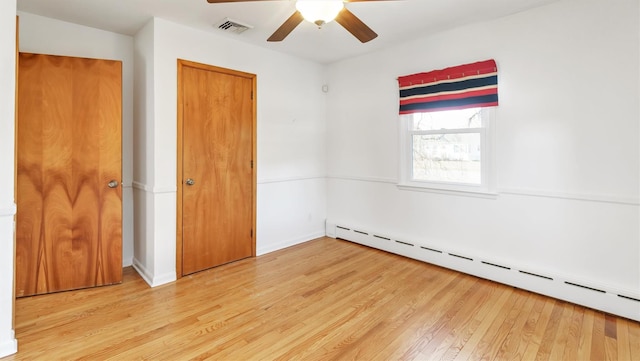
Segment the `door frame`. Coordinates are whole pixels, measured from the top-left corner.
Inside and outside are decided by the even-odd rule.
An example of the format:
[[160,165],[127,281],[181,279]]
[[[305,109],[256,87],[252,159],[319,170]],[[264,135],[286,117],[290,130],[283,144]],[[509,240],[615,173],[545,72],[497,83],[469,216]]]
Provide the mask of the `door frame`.
[[13,252],[12,256],[13,262],[12,298],[12,327],[15,331],[16,299],[16,279],[17,261],[16,257],[17,253],[17,235],[15,226],[17,221],[17,195],[18,185],[17,187],[18,173],[18,107],[19,105],[18,100],[19,83],[18,85],[19,57],[19,16],[16,16],[16,35],[15,58],[15,92],[14,123],[14,200],[15,210],[13,218],[14,225],[13,236]]
[[177,59],[177,168],[176,183],[177,187],[176,208],[176,276],[178,279],[182,278],[183,272],[183,224],[182,220],[183,212],[182,207],[184,182],[182,178],[183,168],[183,126],[184,122],[183,115],[183,97],[184,93],[183,84],[183,69],[186,67],[193,68],[246,78],[251,80],[252,84],[252,124],[251,128],[252,164],[252,221],[251,219],[253,233],[252,240],[252,257],[256,257],[256,223],[257,203],[256,199],[257,191],[257,76],[253,74],[225,68],[195,62],[181,59]]

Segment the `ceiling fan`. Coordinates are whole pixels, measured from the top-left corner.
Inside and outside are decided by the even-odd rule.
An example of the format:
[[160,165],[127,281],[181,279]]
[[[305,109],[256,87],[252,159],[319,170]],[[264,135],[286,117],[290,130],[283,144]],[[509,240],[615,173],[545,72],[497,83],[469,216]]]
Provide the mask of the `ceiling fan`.
[[[334,20],[342,26],[360,41],[365,43],[374,39],[378,36],[375,32],[345,7],[345,3],[371,1],[390,1],[388,0],[296,0],[296,11],[266,40],[270,42],[279,42],[286,38],[304,19],[316,24],[319,28],[329,22]],[[273,1],[271,0],[206,0],[210,3],[231,3],[257,1]]]

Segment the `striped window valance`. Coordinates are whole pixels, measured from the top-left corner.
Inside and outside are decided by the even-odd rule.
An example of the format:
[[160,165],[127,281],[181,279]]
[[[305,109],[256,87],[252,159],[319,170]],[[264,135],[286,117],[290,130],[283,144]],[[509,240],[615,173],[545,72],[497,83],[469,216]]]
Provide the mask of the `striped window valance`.
[[398,79],[400,90],[400,114],[407,114],[479,107],[498,106],[497,79],[497,66],[493,59],[484,61],[400,77]]

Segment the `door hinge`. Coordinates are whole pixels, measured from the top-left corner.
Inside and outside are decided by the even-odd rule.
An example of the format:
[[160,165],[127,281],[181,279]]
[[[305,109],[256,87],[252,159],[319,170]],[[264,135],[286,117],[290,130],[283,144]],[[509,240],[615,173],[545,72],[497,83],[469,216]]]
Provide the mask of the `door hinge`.
[[255,99],[254,98],[254,93],[252,89],[251,94],[251,100]]
[[250,163],[251,168],[253,169],[253,160],[251,160]]
[[253,238],[253,229],[251,229],[250,234],[251,238]]

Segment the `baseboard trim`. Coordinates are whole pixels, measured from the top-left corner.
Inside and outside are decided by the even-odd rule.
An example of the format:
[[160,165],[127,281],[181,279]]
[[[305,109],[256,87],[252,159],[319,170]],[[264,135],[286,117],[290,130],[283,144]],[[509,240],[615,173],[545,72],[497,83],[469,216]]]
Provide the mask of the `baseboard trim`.
[[319,232],[288,240],[271,245],[267,247],[257,247],[257,256],[259,256],[276,251],[293,246],[299,244],[307,242],[325,236],[325,232]]
[[382,234],[370,231],[366,227],[360,228],[338,223],[327,223],[327,235],[367,246],[457,271],[526,290],[623,317],[634,320],[640,321],[640,296],[637,290],[623,290],[565,275],[561,275],[537,270],[525,265],[508,264],[503,261],[488,259],[464,252],[435,247],[412,240],[400,239],[386,234]]
[[18,349],[18,342],[16,338],[15,339],[15,334],[13,330],[10,331],[9,339],[0,341],[0,358],[11,355],[17,353]]
[[155,276],[139,261],[134,257],[133,259],[132,266],[145,282],[151,287],[157,287],[169,283],[176,281],[176,273],[171,273],[159,276]]
[[140,276],[149,286],[153,287],[152,284],[153,284],[152,279],[153,278],[144,265],[134,257],[133,259],[132,266]]

